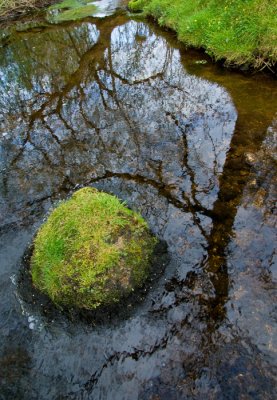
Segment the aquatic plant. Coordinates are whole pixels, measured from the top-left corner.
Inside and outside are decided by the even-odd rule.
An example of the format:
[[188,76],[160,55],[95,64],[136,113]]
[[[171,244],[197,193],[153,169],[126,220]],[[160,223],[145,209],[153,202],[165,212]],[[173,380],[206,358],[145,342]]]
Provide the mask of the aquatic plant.
[[107,305],[118,302],[122,297],[127,295],[143,284],[149,273],[151,257],[157,241],[151,234],[145,221],[142,216],[126,207],[117,197],[88,187],[75,192],[69,200],[63,202],[53,210],[49,217],[39,230],[34,241],[34,249],[31,261],[31,269],[32,279],[35,287],[48,295],[54,303],[71,307],[75,306],[87,309],[94,309],[102,305]]

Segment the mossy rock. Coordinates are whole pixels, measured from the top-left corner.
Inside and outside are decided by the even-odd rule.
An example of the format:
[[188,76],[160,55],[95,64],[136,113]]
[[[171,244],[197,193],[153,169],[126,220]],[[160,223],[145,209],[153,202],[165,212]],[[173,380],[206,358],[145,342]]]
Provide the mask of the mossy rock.
[[75,192],[70,199],[61,203],[57,208],[53,210],[48,219],[39,230],[34,241],[34,250],[31,259],[31,275],[35,287],[49,296],[55,304],[70,307],[75,306],[79,308],[90,309],[113,304],[139,287],[142,286],[149,274],[152,254],[157,241],[150,232],[146,222],[139,214],[129,209],[114,196],[87,187]]

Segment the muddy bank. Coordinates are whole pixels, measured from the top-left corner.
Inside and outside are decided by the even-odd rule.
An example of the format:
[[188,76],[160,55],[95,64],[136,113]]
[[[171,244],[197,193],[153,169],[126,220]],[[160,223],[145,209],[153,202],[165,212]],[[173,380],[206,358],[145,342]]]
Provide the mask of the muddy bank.
[[23,20],[25,16],[29,20],[36,17],[37,12],[44,9],[49,6],[58,2],[57,0],[34,0],[29,2],[22,2],[18,1],[14,6],[9,8],[6,6],[0,9],[0,27],[1,29],[8,25],[13,23],[19,20]]

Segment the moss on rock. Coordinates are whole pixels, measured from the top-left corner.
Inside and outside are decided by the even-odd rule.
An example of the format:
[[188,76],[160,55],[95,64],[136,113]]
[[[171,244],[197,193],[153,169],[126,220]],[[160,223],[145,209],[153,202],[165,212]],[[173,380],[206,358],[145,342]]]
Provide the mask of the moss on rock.
[[87,187],[75,192],[70,199],[61,203],[50,215],[48,219],[39,230],[34,241],[34,250],[31,260],[31,272],[33,282],[36,288],[49,295],[54,303],[70,307],[74,306],[87,309],[94,309],[102,305],[109,305],[119,301],[122,296],[126,296],[136,288],[143,284],[149,273],[151,256],[157,241],[151,234],[145,221],[139,214],[129,209],[114,196]]

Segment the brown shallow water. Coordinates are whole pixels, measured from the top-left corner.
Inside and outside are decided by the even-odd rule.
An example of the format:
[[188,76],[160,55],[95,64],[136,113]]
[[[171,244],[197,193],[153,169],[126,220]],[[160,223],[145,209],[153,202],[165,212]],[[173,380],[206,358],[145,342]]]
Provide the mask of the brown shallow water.
[[[277,109],[276,82],[268,76],[257,75],[250,77],[228,72],[210,63],[202,64],[203,54],[181,48],[170,34],[165,34],[153,26],[116,14],[110,17],[29,29],[6,37],[0,49],[0,224],[1,234],[0,257],[0,349],[0,399],[144,399],[276,399],[277,338],[276,283],[277,279],[275,247],[276,229],[276,157]],[[101,323],[70,318],[58,310],[49,316],[29,286],[22,289],[23,258],[35,232],[53,205],[83,185],[91,185],[117,195],[144,215],[154,233],[168,245],[168,259],[164,271],[158,271],[138,305],[125,304],[126,313],[105,314]]]

